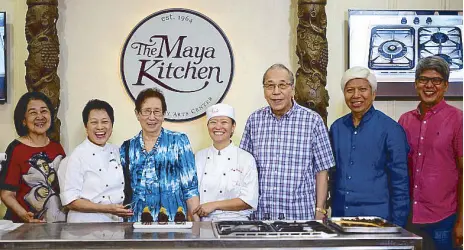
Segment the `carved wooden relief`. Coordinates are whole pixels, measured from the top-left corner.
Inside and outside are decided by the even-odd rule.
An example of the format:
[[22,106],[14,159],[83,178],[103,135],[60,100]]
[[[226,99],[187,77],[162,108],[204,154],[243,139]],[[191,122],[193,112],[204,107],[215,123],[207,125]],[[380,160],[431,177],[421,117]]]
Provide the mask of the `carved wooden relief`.
[[52,102],[55,110],[55,117],[53,117],[55,126],[50,136],[51,140],[60,141],[60,127],[61,123],[56,114],[57,114],[60,103],[60,80],[57,74],[57,69],[59,61],[59,44],[56,27],[56,23],[58,18],[58,0],[27,0],[28,10],[27,9],[25,30],[26,38],[28,44],[27,49],[29,53],[27,60],[25,61],[26,73],[25,79],[28,91],[36,91],[41,92],[48,96]]
[[298,15],[299,23],[297,27],[297,41],[296,52],[298,56],[300,66],[296,73],[295,99],[298,104],[309,108],[320,114],[324,120],[327,125],[327,108],[329,105],[329,99],[328,92],[325,88],[327,81],[328,48],[328,44],[326,36],[327,20],[325,10],[326,0],[298,0]]

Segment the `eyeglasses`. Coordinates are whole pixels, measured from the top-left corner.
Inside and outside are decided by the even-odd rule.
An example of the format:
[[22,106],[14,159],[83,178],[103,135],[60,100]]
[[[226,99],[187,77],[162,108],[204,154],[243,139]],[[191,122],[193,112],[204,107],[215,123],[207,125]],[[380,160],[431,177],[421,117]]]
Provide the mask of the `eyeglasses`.
[[271,91],[275,89],[275,87],[278,87],[278,89],[283,90],[284,90],[290,87],[291,85],[290,83],[286,82],[285,83],[273,84],[271,84],[267,83],[263,84],[263,88],[266,90]]
[[153,112],[154,116],[158,116],[157,117],[164,115],[163,114],[162,110],[154,110],[149,109],[145,109],[141,110],[140,114],[143,116],[147,117],[151,115]]
[[416,79],[416,80],[418,84],[425,85],[429,82],[433,83],[432,84],[437,86],[442,84],[445,80],[442,78],[437,77],[433,78],[426,77],[422,76],[421,76]]

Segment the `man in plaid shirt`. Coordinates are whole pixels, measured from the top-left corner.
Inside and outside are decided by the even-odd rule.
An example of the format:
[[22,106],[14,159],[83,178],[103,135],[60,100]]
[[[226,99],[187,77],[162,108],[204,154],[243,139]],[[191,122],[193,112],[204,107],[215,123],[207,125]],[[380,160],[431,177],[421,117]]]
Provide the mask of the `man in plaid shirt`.
[[249,152],[255,157],[257,163],[259,186],[259,198],[256,216],[258,220],[279,220],[283,219],[290,220],[296,220],[321,219],[326,215],[325,204],[327,198],[328,178],[327,170],[335,165],[327,130],[322,119],[317,113],[299,105],[293,100],[294,94],[294,80],[293,73],[282,64],[275,64],[266,71],[263,77],[264,96],[269,105],[256,111],[248,118],[241,142],[240,147]]

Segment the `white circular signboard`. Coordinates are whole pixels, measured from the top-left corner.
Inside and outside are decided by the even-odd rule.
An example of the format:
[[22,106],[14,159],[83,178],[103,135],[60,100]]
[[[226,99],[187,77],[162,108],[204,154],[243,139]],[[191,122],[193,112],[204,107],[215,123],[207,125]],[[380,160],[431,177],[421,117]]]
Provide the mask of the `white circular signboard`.
[[163,92],[167,104],[166,121],[186,121],[195,119],[205,114],[207,108],[221,101],[227,92],[232,81],[234,69],[234,62],[232,50],[228,40],[223,31],[212,20],[200,13],[186,9],[167,9],[155,13],[142,20],[132,31],[125,42],[121,58],[121,71],[122,79],[129,94],[134,100],[141,91],[147,88],[158,88]]

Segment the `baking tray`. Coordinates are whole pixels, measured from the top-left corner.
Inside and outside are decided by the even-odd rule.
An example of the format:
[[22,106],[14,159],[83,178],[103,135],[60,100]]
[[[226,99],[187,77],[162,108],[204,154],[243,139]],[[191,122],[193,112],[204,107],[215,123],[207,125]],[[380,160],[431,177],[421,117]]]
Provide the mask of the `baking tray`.
[[136,222],[133,224],[133,228],[136,229],[188,229],[192,228],[193,223],[191,222],[177,223],[173,222],[169,222],[165,224],[159,224],[156,222],[151,223],[153,224],[146,225],[148,224],[143,224],[140,222]]
[[[401,233],[401,227],[395,225],[379,217],[370,216],[364,217],[358,216],[360,217],[339,217],[329,218],[327,221],[328,225],[344,233],[381,233],[379,234],[388,233]],[[346,220],[353,220],[355,219],[361,219],[372,220],[376,219],[388,224],[387,226],[379,227],[357,226],[341,226],[339,221]]]

